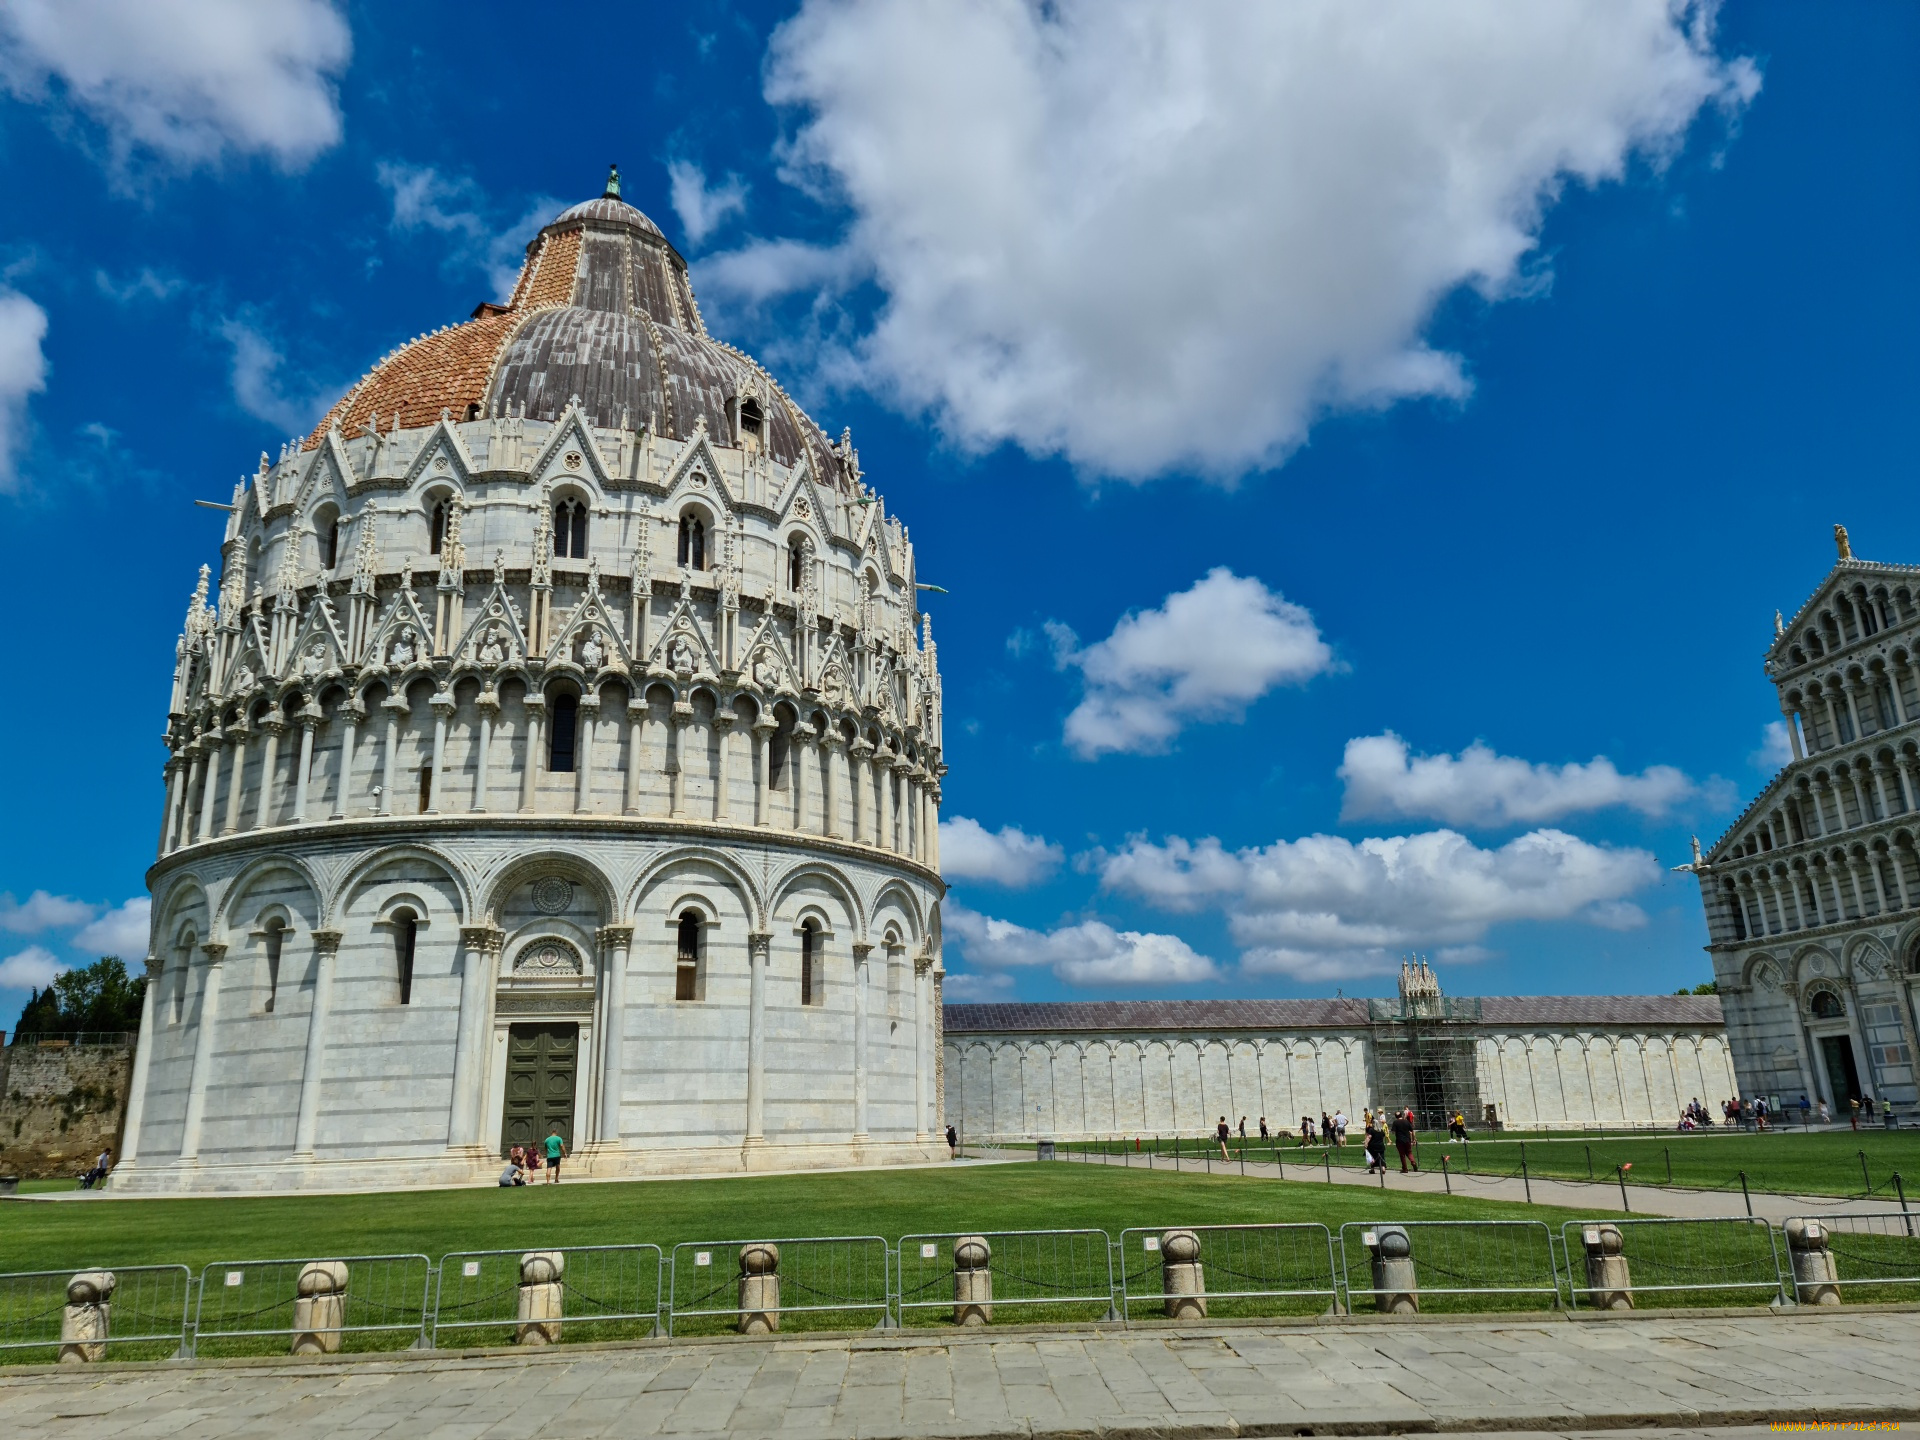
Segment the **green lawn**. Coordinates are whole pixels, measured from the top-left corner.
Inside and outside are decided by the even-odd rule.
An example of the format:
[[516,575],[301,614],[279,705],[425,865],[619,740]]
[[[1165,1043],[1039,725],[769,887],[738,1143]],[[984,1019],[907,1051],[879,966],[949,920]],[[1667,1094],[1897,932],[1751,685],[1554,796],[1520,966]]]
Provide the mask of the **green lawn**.
[[[1523,1146],[1528,1174],[1545,1178],[1615,1180],[1615,1166],[1631,1164],[1626,1177],[1631,1185],[1678,1185],[1739,1193],[1741,1171],[1754,1191],[1859,1196],[1869,1192],[1897,1204],[1894,1174],[1920,1182],[1920,1131],[1859,1131],[1704,1132],[1583,1137],[1549,1133],[1478,1135],[1465,1145],[1431,1132],[1419,1138],[1423,1168],[1437,1168],[1443,1154],[1454,1168],[1474,1172],[1519,1175]],[[1276,1151],[1289,1176],[1308,1178],[1330,1160],[1336,1166],[1365,1168],[1360,1135],[1350,1132],[1348,1145],[1333,1149],[1282,1142],[1276,1147],[1247,1141],[1248,1157],[1271,1160]],[[1116,1152],[1124,1149],[1136,1164],[1144,1164],[1157,1146],[1157,1163],[1170,1163],[1175,1141],[1163,1136],[1135,1150],[1126,1142],[1089,1142],[1084,1148]],[[1183,1164],[1220,1163],[1218,1145],[1197,1136],[1177,1141]],[[1914,1183],[1912,1201],[1920,1208],[1920,1183]],[[1229,1146],[1236,1155],[1241,1145],[1236,1137]]]

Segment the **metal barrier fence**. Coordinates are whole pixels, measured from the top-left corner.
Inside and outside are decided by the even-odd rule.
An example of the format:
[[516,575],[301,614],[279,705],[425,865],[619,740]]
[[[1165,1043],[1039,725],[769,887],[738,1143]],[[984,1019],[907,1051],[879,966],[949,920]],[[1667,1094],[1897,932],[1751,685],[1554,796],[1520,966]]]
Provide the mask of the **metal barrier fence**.
[[[895,1300],[897,1318],[906,1325],[909,1311],[957,1310],[964,1304],[979,1309],[982,1321],[991,1321],[996,1310],[1011,1306],[1021,1321],[1119,1319],[1110,1239],[1103,1230],[1039,1230],[911,1235],[902,1237],[897,1246]],[[985,1268],[991,1277],[989,1298],[963,1295],[958,1275],[964,1274],[955,1242],[984,1238],[989,1252]]]
[[[1170,1277],[1166,1266],[1188,1263],[1182,1254],[1168,1255],[1169,1236],[1193,1235],[1204,1304],[1198,1315],[1225,1316],[1311,1312],[1327,1308],[1339,1312],[1341,1301],[1331,1233],[1323,1224],[1219,1225],[1128,1229],[1120,1232],[1118,1263],[1122,1320],[1132,1323],[1133,1308],[1157,1301],[1167,1314],[1178,1314],[1187,1291],[1179,1287],[1184,1277]],[[1130,1268],[1137,1258],[1142,1263],[1138,1271]]]
[[211,1340],[216,1351],[226,1354],[272,1353],[262,1342],[288,1336],[295,1353],[331,1353],[342,1349],[367,1350],[429,1346],[432,1263],[424,1254],[400,1254],[321,1260],[259,1260],[214,1262],[202,1269],[188,1354],[200,1354]]
[[[438,1349],[443,1333],[499,1332],[499,1343],[558,1341],[562,1336],[577,1341],[650,1336],[664,1331],[662,1312],[664,1255],[654,1243],[629,1245],[566,1247],[536,1251],[522,1249],[448,1253],[438,1265],[430,1330],[432,1345]],[[545,1293],[532,1294],[542,1284],[558,1287],[551,1303]],[[490,1343],[484,1336],[464,1343]],[[539,1269],[524,1265],[531,1258]]]
[[193,1293],[193,1275],[186,1265],[163,1265],[80,1272],[65,1270],[0,1275],[0,1352],[46,1352],[8,1357],[20,1363],[57,1359],[68,1309],[75,1299],[99,1302],[97,1320],[83,1326],[87,1343],[103,1347],[87,1358],[133,1359],[170,1357],[182,1350]]
[[[1344,1223],[1340,1232],[1341,1276],[1350,1311],[1357,1297],[1370,1297],[1378,1308],[1410,1308],[1446,1311],[1495,1309],[1490,1297],[1517,1297],[1542,1300],[1555,1309],[1562,1305],[1561,1270],[1550,1226],[1540,1221],[1385,1221]],[[1382,1235],[1394,1231],[1405,1233],[1416,1282],[1411,1290],[1397,1278],[1384,1274],[1376,1284],[1376,1255],[1383,1255]],[[1411,1293],[1417,1297],[1409,1307],[1395,1307],[1393,1298]],[[1439,1304],[1427,1305],[1427,1297],[1438,1297]]]
[[1628,1288],[1636,1298],[1647,1294],[1656,1303],[1686,1303],[1684,1298],[1667,1302],[1665,1297],[1752,1291],[1758,1304],[1767,1293],[1787,1304],[1776,1232],[1765,1219],[1742,1217],[1707,1219],[1621,1218],[1602,1221],[1570,1221],[1561,1226],[1573,1302],[1576,1307],[1589,1287],[1584,1269],[1588,1232],[1607,1226],[1617,1227],[1632,1280]]
[[[1832,1283],[1843,1297],[1863,1289],[1872,1290],[1884,1287],[1910,1287],[1917,1293],[1908,1296],[1866,1295],[1863,1300],[1920,1299],[1920,1216],[1908,1211],[1885,1211],[1789,1220],[1787,1224],[1817,1225],[1825,1233],[1825,1251],[1834,1258]],[[1791,1286],[1796,1277],[1790,1273],[1784,1279]]]
[[[718,1321],[740,1324],[745,1314],[766,1314],[775,1318],[768,1328],[779,1329],[779,1316],[796,1315],[878,1316],[876,1328],[891,1324],[890,1250],[885,1239],[872,1236],[686,1242],[673,1246],[667,1327],[669,1335],[724,1328]],[[774,1270],[748,1273],[746,1250],[774,1249],[778,1261]],[[778,1286],[770,1292],[750,1293],[749,1280],[777,1276]],[[690,1319],[698,1322],[690,1332],[681,1322]]]

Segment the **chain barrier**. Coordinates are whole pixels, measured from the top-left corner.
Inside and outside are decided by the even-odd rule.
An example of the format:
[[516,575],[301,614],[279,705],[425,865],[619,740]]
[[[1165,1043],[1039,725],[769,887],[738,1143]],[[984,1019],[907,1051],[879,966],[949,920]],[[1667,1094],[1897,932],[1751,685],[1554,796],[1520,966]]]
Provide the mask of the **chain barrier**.
[[[201,1270],[188,1353],[197,1354],[203,1342],[212,1341],[221,1353],[259,1353],[262,1340],[289,1336],[304,1353],[330,1353],[344,1348],[347,1337],[359,1337],[354,1348],[393,1348],[401,1335],[412,1334],[414,1348],[430,1346],[435,1267],[424,1254],[399,1254],[307,1260],[214,1261]],[[255,1306],[251,1300],[264,1289],[265,1303]],[[274,1323],[251,1324],[265,1316]]]
[[[745,1326],[750,1316],[769,1316],[768,1329],[781,1329],[790,1315],[800,1318],[803,1328],[814,1326],[814,1317],[856,1317],[877,1312],[879,1328],[893,1324],[890,1247],[877,1235],[685,1242],[674,1245],[669,1262],[669,1288],[663,1316],[668,1334],[681,1334],[685,1320],[710,1328],[728,1321]],[[746,1250],[771,1252],[755,1258],[755,1265],[772,1267],[746,1270]],[[708,1303],[731,1292],[734,1303],[715,1305]],[[795,1292],[810,1298],[793,1304],[789,1297]]]
[[[1734,1216],[1710,1219],[1627,1217],[1604,1222],[1570,1221],[1560,1227],[1576,1309],[1583,1294],[1626,1292],[1630,1297],[1709,1294],[1746,1291],[1772,1291],[1782,1305],[1790,1302],[1776,1231],[1765,1219]],[[1595,1253],[1605,1228],[1620,1235],[1619,1253],[1633,1278],[1630,1283],[1588,1283],[1588,1278],[1573,1276],[1573,1255]],[[1653,1284],[1636,1278],[1649,1272],[1664,1278]],[[1726,1264],[1723,1259],[1730,1252],[1739,1257]]]

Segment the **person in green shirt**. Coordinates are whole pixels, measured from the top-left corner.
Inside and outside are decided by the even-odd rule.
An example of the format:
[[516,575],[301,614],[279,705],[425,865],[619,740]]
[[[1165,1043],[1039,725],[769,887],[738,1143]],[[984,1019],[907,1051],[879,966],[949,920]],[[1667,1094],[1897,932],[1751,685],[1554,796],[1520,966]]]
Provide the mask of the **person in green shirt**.
[[566,1150],[565,1142],[556,1129],[544,1140],[548,1183],[558,1183],[560,1176],[560,1165]]

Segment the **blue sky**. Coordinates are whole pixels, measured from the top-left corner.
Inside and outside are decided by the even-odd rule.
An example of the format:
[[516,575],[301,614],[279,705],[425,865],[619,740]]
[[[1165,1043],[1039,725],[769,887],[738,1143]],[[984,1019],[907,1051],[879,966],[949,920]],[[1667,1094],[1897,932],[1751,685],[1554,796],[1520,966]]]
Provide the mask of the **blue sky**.
[[1866,558],[1920,562],[1911,486],[1920,99],[1909,74],[1920,13],[1902,6],[1469,5],[1366,17],[1329,9],[1103,5],[542,7],[344,6],[313,0],[18,0],[0,22],[0,540],[17,673],[56,681],[0,710],[7,818],[0,854],[0,1023],[58,966],[145,944],[139,899],[159,822],[163,715],[173,643],[198,564],[217,560],[218,516],[203,510],[395,344],[495,297],[533,229],[621,163],[626,193],[683,248],[712,328],[766,359],[832,433],[851,425],[868,475],[913,529],[946,679],[951,997],[1386,993],[1401,953],[1431,955],[1454,993],[1666,991],[1709,975],[1686,837],[1717,835],[1770,772],[1775,704],[1760,667],[1775,608],[1791,612],[1830,566],[1836,520]]

